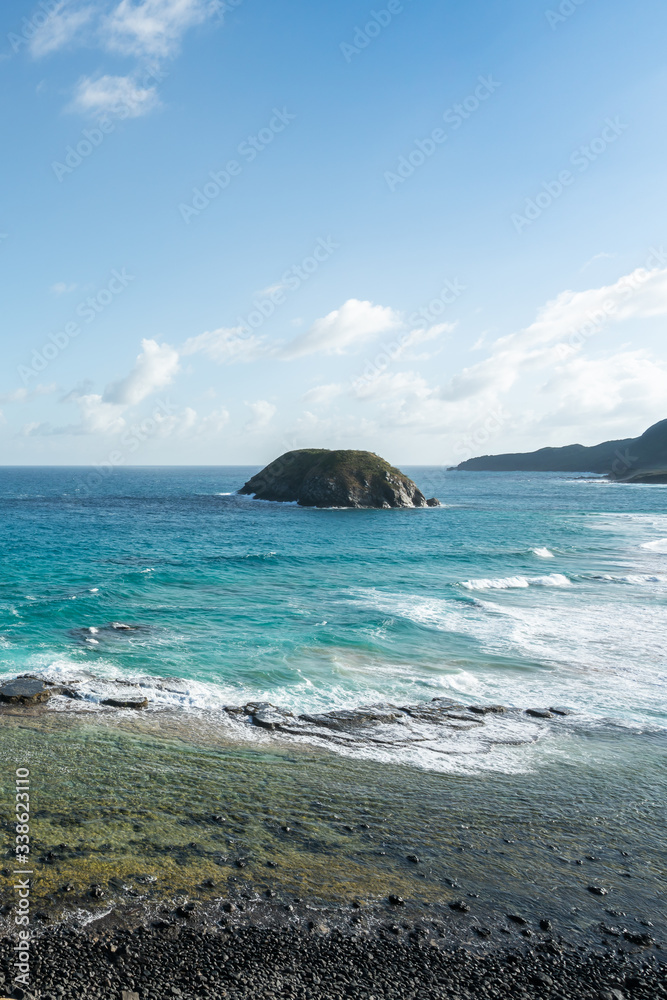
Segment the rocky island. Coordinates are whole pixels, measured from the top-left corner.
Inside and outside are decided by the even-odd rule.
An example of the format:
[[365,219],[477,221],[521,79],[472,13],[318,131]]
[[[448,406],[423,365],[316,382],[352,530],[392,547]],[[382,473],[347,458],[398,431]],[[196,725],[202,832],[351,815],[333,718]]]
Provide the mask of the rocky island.
[[639,483],[667,483],[667,419],[654,424],[639,437],[615,440],[589,447],[578,444],[562,447],[547,447],[534,452],[486,456],[470,459],[457,466],[455,471],[484,471],[573,472],[602,474],[615,481]]
[[353,450],[302,449],[285,453],[254,476],[239,490],[240,494],[253,496],[257,499],[284,502],[297,502],[300,506],[359,508],[406,508],[440,506],[436,498],[427,499],[411,479],[374,453]]

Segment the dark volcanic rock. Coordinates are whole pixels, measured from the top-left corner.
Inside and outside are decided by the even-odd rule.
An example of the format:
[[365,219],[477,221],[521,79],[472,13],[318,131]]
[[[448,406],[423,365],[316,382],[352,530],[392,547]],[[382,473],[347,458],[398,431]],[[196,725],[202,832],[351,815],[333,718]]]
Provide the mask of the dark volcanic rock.
[[0,701],[12,704],[34,704],[48,700],[53,693],[59,693],[58,689],[46,685],[42,680],[35,678],[18,678],[0,685]]
[[434,498],[427,500],[414,483],[405,475],[378,456],[369,452],[348,450],[304,449],[286,453],[249,480],[238,493],[264,500],[297,503],[303,507],[400,508],[438,506],[439,502]]
[[132,699],[110,698],[102,701],[101,704],[105,706],[117,708],[127,708],[139,710],[148,707],[148,698],[138,699]]

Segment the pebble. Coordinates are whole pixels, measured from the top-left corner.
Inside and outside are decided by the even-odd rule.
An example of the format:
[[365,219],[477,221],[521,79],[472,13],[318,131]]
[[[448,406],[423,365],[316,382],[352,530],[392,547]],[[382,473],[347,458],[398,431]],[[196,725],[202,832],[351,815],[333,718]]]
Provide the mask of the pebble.
[[464,913],[470,912],[470,906],[463,900],[458,900],[449,903],[449,907],[454,911]]
[[[314,912],[309,934],[304,928],[232,925],[202,933],[202,926],[175,923],[169,936],[145,926],[133,930],[102,924],[87,928],[54,926],[40,935],[39,958],[29,992],[47,1000],[168,1000],[169,996],[197,1000],[274,1000],[344,1000],[443,1000],[557,1000],[655,1000],[665,996],[660,963],[647,956],[610,951],[600,954],[552,941],[547,949],[498,945],[494,951],[483,952],[479,941],[473,954],[464,947],[444,948],[428,927],[393,924],[382,926],[382,934],[339,932]],[[6,970],[12,961],[11,938],[0,940],[0,962]],[[488,935],[487,927],[473,927],[479,939]]]

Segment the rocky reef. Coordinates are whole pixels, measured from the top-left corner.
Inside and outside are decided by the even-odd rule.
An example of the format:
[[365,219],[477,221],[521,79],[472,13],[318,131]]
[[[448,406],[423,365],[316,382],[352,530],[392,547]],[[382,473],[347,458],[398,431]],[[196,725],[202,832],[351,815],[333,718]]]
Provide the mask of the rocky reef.
[[427,499],[411,479],[372,452],[349,450],[303,449],[286,453],[271,463],[246,483],[238,493],[264,500],[297,503],[302,506],[360,508],[406,508],[440,506],[436,498]]

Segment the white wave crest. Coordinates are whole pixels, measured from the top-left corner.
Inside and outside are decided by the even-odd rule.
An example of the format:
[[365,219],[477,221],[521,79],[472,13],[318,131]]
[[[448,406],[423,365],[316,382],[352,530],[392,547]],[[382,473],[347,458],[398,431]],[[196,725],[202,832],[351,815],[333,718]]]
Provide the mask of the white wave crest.
[[554,558],[553,554],[548,548],[544,547],[537,547],[532,549],[533,554],[541,558]]
[[546,576],[531,577],[517,576],[503,578],[475,579],[463,582],[461,586],[472,591],[478,591],[494,589],[498,590],[527,588],[531,586],[560,587],[570,586],[571,582],[564,574],[554,573]]
[[667,554],[667,538],[661,538],[650,542],[644,543],[641,547],[655,552]]

